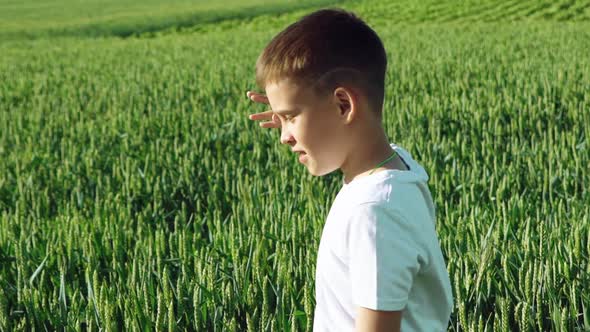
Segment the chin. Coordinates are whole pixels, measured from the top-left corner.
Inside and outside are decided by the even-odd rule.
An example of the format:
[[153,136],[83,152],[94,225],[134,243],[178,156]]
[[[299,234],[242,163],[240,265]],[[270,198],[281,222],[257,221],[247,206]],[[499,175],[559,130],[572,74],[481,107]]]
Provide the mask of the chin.
[[316,176],[323,176],[333,172],[334,171],[338,169],[339,168],[327,168],[323,169],[309,168],[308,166],[308,170],[311,175]]

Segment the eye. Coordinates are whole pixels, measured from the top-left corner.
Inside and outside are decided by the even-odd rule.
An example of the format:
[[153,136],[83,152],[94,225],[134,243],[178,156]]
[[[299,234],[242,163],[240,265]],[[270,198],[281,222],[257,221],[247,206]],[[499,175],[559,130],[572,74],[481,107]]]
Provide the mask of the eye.
[[290,115],[286,115],[285,118],[286,119],[284,120],[291,121],[294,117]]

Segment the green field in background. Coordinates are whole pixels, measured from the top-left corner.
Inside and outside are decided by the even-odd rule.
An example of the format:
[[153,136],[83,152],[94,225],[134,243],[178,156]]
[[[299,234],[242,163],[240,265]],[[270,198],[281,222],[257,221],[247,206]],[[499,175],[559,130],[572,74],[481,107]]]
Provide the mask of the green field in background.
[[263,14],[275,15],[303,8],[339,3],[337,0],[227,0],[214,2],[202,0],[174,0],[170,1],[156,0],[139,1],[135,0],[72,0],[10,1],[2,0],[0,4],[0,40],[33,39],[60,36],[72,36],[87,37],[110,36],[122,37],[155,32],[168,29],[176,30],[182,28],[214,23],[231,19],[236,20],[250,19]]
[[[255,89],[254,65],[259,52],[279,30],[323,4],[295,10],[276,5],[275,12],[259,12],[251,16],[235,16],[242,8],[263,3],[254,1],[233,8],[194,6],[195,12],[218,12],[217,20],[175,24],[173,14],[191,3],[175,0],[163,13],[157,0],[145,2],[97,3],[63,2],[64,12],[43,10],[40,5],[56,8],[53,2],[21,4],[0,2],[0,8],[13,7],[12,20],[0,20],[11,34],[0,47],[0,330],[81,330],[310,331],[313,318],[316,253],[325,217],[342,181],[339,171],[324,177],[311,177],[286,146],[279,144],[279,131],[260,128],[246,116],[266,108],[248,101],[245,90]],[[448,331],[582,331],[590,329],[590,197],[589,193],[590,131],[590,1],[551,2],[547,1],[388,2],[378,0],[341,3],[337,5],[354,11],[376,29],[383,41],[389,58],[384,107],[385,128],[392,141],[406,148],[431,176],[429,183],[437,210],[437,229],[452,282],[455,305]],[[111,32],[126,24],[142,27],[126,38]],[[137,13],[132,19],[108,20],[125,7]],[[87,11],[91,24],[67,15]],[[26,14],[38,23],[19,24],[18,15]],[[139,23],[154,14],[156,25]]]

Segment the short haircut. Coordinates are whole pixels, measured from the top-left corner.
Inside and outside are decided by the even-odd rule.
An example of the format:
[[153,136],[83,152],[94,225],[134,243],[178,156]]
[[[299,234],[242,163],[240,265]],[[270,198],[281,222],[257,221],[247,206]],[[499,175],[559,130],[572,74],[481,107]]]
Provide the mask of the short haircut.
[[283,79],[291,79],[298,84],[313,87],[313,91],[320,96],[330,93],[338,86],[346,86],[356,88],[367,98],[370,108],[381,117],[384,95],[384,86],[387,58],[383,44],[376,32],[352,12],[336,8],[318,10],[304,17],[292,24],[275,36],[262,52],[256,63],[256,81],[259,87],[263,89],[270,83],[276,83]]

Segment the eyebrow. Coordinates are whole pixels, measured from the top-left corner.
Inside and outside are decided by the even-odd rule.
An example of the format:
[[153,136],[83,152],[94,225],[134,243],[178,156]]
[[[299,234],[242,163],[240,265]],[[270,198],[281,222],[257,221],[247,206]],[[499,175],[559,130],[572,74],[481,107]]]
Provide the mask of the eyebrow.
[[282,114],[287,113],[291,113],[296,111],[296,109],[291,109],[289,110],[273,110],[272,109],[273,113]]

